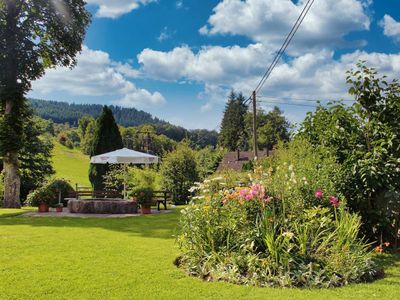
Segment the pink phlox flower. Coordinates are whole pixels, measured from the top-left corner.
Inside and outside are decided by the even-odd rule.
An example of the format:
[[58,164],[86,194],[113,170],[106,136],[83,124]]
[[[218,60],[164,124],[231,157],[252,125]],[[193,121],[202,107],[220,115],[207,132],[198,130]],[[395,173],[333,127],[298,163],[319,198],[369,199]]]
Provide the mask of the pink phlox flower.
[[337,197],[333,196],[332,195],[329,199],[331,205],[335,207],[335,208],[339,207],[339,201]]

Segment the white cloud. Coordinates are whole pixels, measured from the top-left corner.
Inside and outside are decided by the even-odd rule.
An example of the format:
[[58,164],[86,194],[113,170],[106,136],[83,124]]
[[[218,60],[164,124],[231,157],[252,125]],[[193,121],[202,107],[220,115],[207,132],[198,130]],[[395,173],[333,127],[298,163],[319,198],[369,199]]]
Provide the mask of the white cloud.
[[270,53],[260,44],[252,44],[246,47],[233,46],[229,47],[213,46],[203,47],[196,54],[187,46],[177,47],[168,52],[157,51],[149,49],[144,49],[138,56],[138,61],[142,65],[141,69],[143,73],[153,78],[170,81],[186,80],[210,83],[219,82],[220,84],[227,83],[246,77],[255,72],[262,72],[266,63],[270,57]]
[[158,41],[161,42],[162,42],[171,38],[175,33],[168,29],[168,27],[164,27],[160,33],[160,34],[157,38]]
[[[231,88],[243,92],[245,96],[249,95],[259,81],[266,67],[266,63],[271,61],[272,54],[268,52],[262,44],[252,44],[247,47],[235,46],[231,47],[204,47],[195,54],[188,46],[177,47],[168,52],[157,51],[146,49],[138,55],[138,60],[142,64],[141,69],[144,75],[156,79],[176,82],[183,80],[200,82],[205,85],[204,91],[198,95],[200,99],[208,102],[202,106],[201,111],[210,110],[215,104],[225,102],[227,94]],[[308,53],[292,58],[287,62],[283,62],[276,67],[261,93],[271,97],[310,99],[333,99],[348,98],[346,82],[346,71],[354,67],[358,61],[365,60],[369,66],[377,68],[381,73],[393,78],[400,73],[400,54],[369,53],[361,51],[356,51],[352,53],[343,55],[338,59],[334,59],[334,52],[329,50],[320,50],[322,51]]]
[[400,22],[398,22],[391,17],[391,16],[386,14],[379,24],[384,30],[384,34],[388,37],[393,38],[395,41],[400,42]]
[[177,0],[176,3],[176,8],[179,9],[180,9],[184,7],[183,0]]
[[145,5],[149,3],[157,1],[158,0],[86,0],[87,4],[92,4],[98,6],[98,9],[95,16],[100,17],[117,18],[124,14],[126,14],[136,9],[141,5]]
[[72,96],[108,96],[114,99],[115,103],[125,106],[143,106],[164,104],[165,98],[158,92],[151,93],[143,89],[137,88],[127,77],[137,77],[139,73],[127,64],[112,61],[107,52],[91,50],[84,45],[82,53],[76,58],[78,62],[75,68],[71,69],[63,67],[48,70],[43,78],[33,83],[33,92],[45,95],[54,92],[65,92]]
[[[301,12],[306,0],[301,0],[296,3],[290,0],[223,0],[214,8],[213,13],[208,19],[208,23],[199,30],[201,34],[215,35],[219,34],[244,35],[256,42],[260,42],[276,50],[280,46]],[[344,36],[351,31],[364,30],[369,29],[370,20],[365,11],[369,4],[364,0],[325,0],[315,2],[288,49],[289,53],[296,54],[308,52],[312,50],[317,51],[326,48],[332,49],[350,44],[344,40]],[[358,41],[357,43],[353,42],[353,46],[358,45],[363,41]]]

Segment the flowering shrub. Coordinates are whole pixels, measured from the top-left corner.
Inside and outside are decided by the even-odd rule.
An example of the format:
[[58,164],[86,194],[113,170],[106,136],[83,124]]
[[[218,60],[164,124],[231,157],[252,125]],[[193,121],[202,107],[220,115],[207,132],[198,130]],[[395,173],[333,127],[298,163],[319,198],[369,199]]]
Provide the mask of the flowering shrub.
[[[247,175],[251,183],[246,186],[233,185],[226,176],[212,178],[202,183],[197,183],[194,189],[198,192],[189,206],[182,210],[181,224],[181,232],[177,239],[182,254],[175,262],[189,274],[208,280],[222,280],[239,284],[262,286],[305,287],[334,287],[356,282],[373,280],[379,273],[372,259],[372,253],[366,243],[358,237],[360,217],[347,211],[345,199],[333,192],[334,183],[329,181],[335,178],[324,175],[329,173],[324,169],[322,178],[316,178],[319,174],[312,169],[316,167],[312,162],[318,159],[314,156],[311,160],[306,157],[291,163],[277,162],[280,158],[275,158],[274,163],[263,167],[257,165],[254,172]],[[321,159],[320,166],[325,164]],[[287,181],[281,182],[285,177]]]
[[61,192],[61,200],[65,198],[69,192],[73,191],[73,189],[69,182],[63,179],[51,179],[42,186],[38,188],[34,191],[28,194],[27,201],[28,206],[39,206],[40,203],[44,203],[50,206],[56,206],[59,202],[59,192]]

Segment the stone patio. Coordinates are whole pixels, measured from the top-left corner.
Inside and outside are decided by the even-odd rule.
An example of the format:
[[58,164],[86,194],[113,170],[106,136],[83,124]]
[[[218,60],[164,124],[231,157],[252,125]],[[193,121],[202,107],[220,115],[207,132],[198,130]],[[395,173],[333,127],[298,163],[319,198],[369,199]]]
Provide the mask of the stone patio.
[[[145,216],[147,215],[142,215],[140,212],[136,214],[87,214],[75,213],[71,213],[67,210],[69,209],[64,207],[63,212],[60,213],[55,211],[51,211],[47,213],[31,212],[26,213],[21,215],[21,216],[28,217],[61,217],[82,218],[121,218],[134,217]],[[152,214],[156,215],[157,214],[162,214],[171,212],[171,210],[162,210],[158,211],[157,209],[152,209]]]

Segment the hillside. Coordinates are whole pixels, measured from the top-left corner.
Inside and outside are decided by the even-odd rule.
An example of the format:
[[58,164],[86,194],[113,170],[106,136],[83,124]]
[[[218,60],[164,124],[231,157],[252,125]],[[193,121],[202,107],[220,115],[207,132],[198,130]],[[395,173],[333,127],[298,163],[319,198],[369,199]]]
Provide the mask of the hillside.
[[[117,106],[110,106],[115,119],[118,124],[125,127],[136,126],[147,124],[152,124],[158,134],[162,134],[178,142],[186,138],[190,140],[194,146],[203,147],[210,145],[216,146],[218,138],[218,132],[202,129],[188,130],[180,126],[174,125],[159,119],[146,112],[132,108],[125,108]],[[47,120],[51,120],[55,123],[69,123],[72,127],[76,127],[79,119],[86,115],[89,115],[95,118],[99,116],[102,110],[103,106],[98,104],[70,104],[66,102],[51,101],[34,99],[29,99],[29,103],[39,117]]]
[[[102,110],[103,106],[99,104],[78,104],[63,102],[34,99],[29,99],[29,103],[36,113],[36,114],[45,119],[51,120],[57,123],[68,123],[73,126],[77,125],[79,119],[85,115],[89,115],[95,118],[99,116]],[[136,126],[144,124],[166,124],[168,123],[159,119],[146,112],[132,108],[123,108],[118,106],[114,106],[110,105],[117,123],[123,126]]]
[[88,177],[89,161],[89,157],[83,154],[77,149],[70,149],[64,146],[57,142],[54,142],[54,147],[52,159],[54,169],[56,172],[55,176],[58,178],[63,178],[68,180],[74,188],[76,183],[81,186],[90,186],[90,183]]

